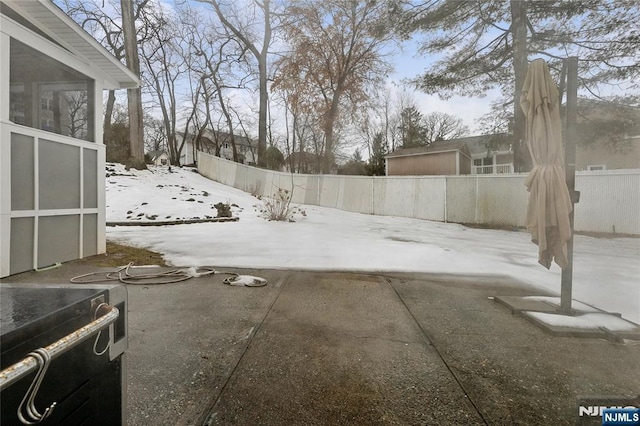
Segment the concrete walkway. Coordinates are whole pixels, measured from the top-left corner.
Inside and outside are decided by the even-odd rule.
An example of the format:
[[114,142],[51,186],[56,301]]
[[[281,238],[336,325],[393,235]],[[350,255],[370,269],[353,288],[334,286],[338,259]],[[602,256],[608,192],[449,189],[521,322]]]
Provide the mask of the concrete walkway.
[[[233,287],[223,284],[224,275],[214,275],[166,285],[129,285],[128,413],[129,425],[370,425],[577,424],[600,424],[599,418],[580,418],[577,410],[583,398],[623,397],[640,399],[640,346],[637,342],[615,343],[604,340],[551,336],[492,300],[494,296],[541,295],[537,291],[503,277],[468,277],[415,274],[374,275],[350,273],[233,270],[239,273],[261,276],[270,280],[266,288]],[[50,271],[12,276],[1,282],[67,283],[71,277],[100,269],[72,262]]]

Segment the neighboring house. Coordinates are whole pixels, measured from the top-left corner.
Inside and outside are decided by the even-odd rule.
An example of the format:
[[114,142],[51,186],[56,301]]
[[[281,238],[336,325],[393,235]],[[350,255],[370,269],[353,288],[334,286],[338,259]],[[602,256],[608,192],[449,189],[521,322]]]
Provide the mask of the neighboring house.
[[164,165],[168,165],[170,164],[169,157],[166,151],[159,151],[155,150],[153,151],[148,151],[147,155],[151,163],[157,166]]
[[[197,159],[197,150],[210,154],[216,155],[222,158],[233,161],[234,159],[230,133],[206,129],[201,138],[198,149],[196,149],[194,139],[196,135],[189,133],[181,153],[180,164],[185,165],[195,164]],[[238,162],[242,164],[253,165],[257,164],[257,142],[251,140],[238,134],[234,134],[234,140],[238,156]],[[178,144],[182,143],[184,137],[184,133],[177,134]]]
[[[621,169],[640,169],[640,134],[636,136],[627,136],[615,144],[602,140],[589,143],[579,140],[576,146],[576,171],[587,171]],[[508,135],[504,134],[487,135],[458,139],[466,141],[469,147],[473,161],[472,168],[472,174],[497,174],[514,172],[513,157],[508,140]],[[495,141],[504,141],[501,143],[488,143],[491,138]]]
[[404,149],[405,148],[398,149],[391,153],[385,156],[386,162],[386,176],[403,175],[462,175],[471,173],[471,153],[466,143],[461,139],[448,141],[437,141],[427,146]]
[[104,89],[120,89],[137,87],[140,80],[53,3],[49,0],[0,0],[0,128],[0,277],[49,266],[58,263],[105,252],[105,148],[102,138],[102,98]]
[[611,102],[578,98],[578,138],[576,150],[576,170],[640,169],[640,108]]
[[[640,169],[640,109],[608,102],[583,99],[578,99],[578,138],[576,146],[576,171],[627,169]],[[480,174],[513,173],[513,155],[508,134],[495,134],[456,139],[466,142],[470,149],[473,161],[472,174]],[[620,129],[624,126],[626,135],[620,135]]]
[[492,135],[484,135],[461,138],[455,140],[465,142],[469,148],[472,160],[471,170],[471,174],[501,174],[514,172],[514,165],[513,154],[511,147],[510,135],[506,134],[496,134]]
[[596,143],[583,146],[578,145],[576,151],[576,170],[588,170],[592,171],[601,170],[626,169],[640,169],[640,135],[629,136],[620,141],[615,148],[604,144],[600,144]]

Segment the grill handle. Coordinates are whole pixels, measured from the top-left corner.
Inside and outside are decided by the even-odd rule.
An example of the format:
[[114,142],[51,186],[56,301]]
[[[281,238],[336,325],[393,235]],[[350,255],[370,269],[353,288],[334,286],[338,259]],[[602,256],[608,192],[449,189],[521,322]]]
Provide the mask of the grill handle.
[[[110,325],[118,319],[119,315],[119,310],[115,307],[104,304],[103,303],[99,310],[107,313],[83,327],[73,332],[44,348],[43,349],[48,352],[52,360],[75,347]],[[1,391],[33,372],[39,369],[38,361],[32,356],[27,356],[20,361],[8,367],[0,372],[0,391]]]

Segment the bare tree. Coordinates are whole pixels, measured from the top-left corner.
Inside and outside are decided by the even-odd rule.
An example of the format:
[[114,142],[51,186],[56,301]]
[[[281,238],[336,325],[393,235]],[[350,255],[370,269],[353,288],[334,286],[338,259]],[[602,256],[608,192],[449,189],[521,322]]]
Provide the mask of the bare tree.
[[86,135],[88,130],[87,126],[88,122],[87,109],[87,92],[83,90],[71,91],[63,92],[63,95],[66,99],[68,115],[68,134],[73,137],[78,138],[84,138]]
[[[127,89],[128,99],[130,138],[130,157],[128,163],[129,166],[139,169],[145,169],[144,152],[143,116],[142,107],[142,93],[141,88]],[[140,66],[135,25],[135,18],[133,2],[130,0],[121,0],[122,24],[122,29],[126,62],[127,66],[136,76],[140,77]],[[140,0],[138,4],[139,9],[144,8],[149,0]]]
[[[140,76],[140,67],[139,56],[137,48],[145,43],[146,29],[144,15],[153,9],[151,0],[54,0],[70,16],[91,34],[117,58],[125,63],[136,75]],[[142,96],[140,89],[128,90],[128,100],[132,109],[131,115],[130,137],[126,140],[122,138],[120,122],[117,136],[112,134],[112,117],[116,100],[115,91],[109,91],[104,114],[104,141],[109,146],[114,147],[112,137],[127,145],[124,149],[117,149],[119,156],[113,157],[108,154],[112,159],[125,162],[134,167],[145,167],[144,158],[144,146]],[[136,27],[135,22],[143,23]],[[104,7],[107,1],[110,7]]]
[[[238,162],[238,153],[235,139],[234,124],[231,107],[230,107],[228,98],[225,98],[223,91],[229,87],[225,85],[221,71],[221,67],[225,62],[225,48],[228,44],[232,43],[232,39],[228,39],[218,45],[217,60],[214,65],[210,60],[208,63],[210,71],[210,77],[218,95],[217,97],[219,105],[225,121],[228,134],[228,142],[231,144],[234,161]],[[226,57],[228,60],[229,56]]]
[[[110,16],[95,2],[99,0],[65,0],[60,4],[64,11],[70,16],[96,39],[120,61],[124,61],[124,43],[122,35],[121,23],[112,16]],[[115,90],[108,90],[108,98],[104,112],[104,120],[103,135],[105,140],[109,139],[110,135],[112,116],[116,99]],[[111,5],[115,8],[115,4]]]
[[[272,13],[270,0],[255,0],[248,5],[235,2],[235,8],[218,0],[198,0],[212,5],[215,12],[221,22],[256,60],[258,65],[259,87],[258,152],[258,165],[265,166],[265,162],[262,158],[266,150],[267,132],[268,95],[267,61],[268,57],[268,50],[272,40],[274,14]],[[259,35],[256,29],[257,25],[255,22],[246,22],[241,19],[239,11],[242,7],[259,10],[262,15],[262,27]],[[253,13],[247,14],[245,9],[244,15],[256,15]]]
[[148,114],[144,114],[145,148],[146,152],[153,151],[162,151],[166,150],[167,143],[166,130],[163,121],[155,118]]
[[176,150],[180,156],[188,139],[191,139],[192,158],[196,159],[196,153],[201,150],[219,155],[219,150],[216,146],[214,151],[210,152],[211,146],[202,142],[208,126],[212,124],[212,105],[217,95],[213,86],[210,82],[208,59],[214,55],[210,52],[212,43],[218,38],[210,30],[213,26],[212,22],[187,5],[179,11],[180,25],[183,29],[182,33],[186,47],[184,51],[184,59],[188,76],[188,84],[189,90],[185,104],[189,105],[183,116],[184,121],[183,128],[183,138]]
[[363,109],[362,117],[359,121],[361,124],[358,130],[363,146],[367,149],[368,156],[367,173],[370,175],[384,175],[385,170],[384,165],[384,156],[394,149],[398,133],[399,121],[399,116],[394,109],[394,96],[389,87],[379,91],[377,96],[371,98],[368,108]]
[[426,143],[430,144],[436,141],[453,139],[463,137],[469,133],[468,127],[464,124],[462,119],[450,114],[439,112],[433,112],[424,116],[423,123],[426,133]]
[[289,162],[287,166],[292,173],[301,172],[301,163],[304,150],[304,146],[305,134],[308,128],[309,115],[305,114],[300,104],[295,80],[288,85],[278,90],[278,100],[284,110],[285,130],[286,134],[285,139],[285,151]]
[[113,108],[111,128],[111,135],[109,139],[105,139],[106,152],[107,156],[107,161],[113,161],[118,162],[128,157],[128,145],[129,135],[128,114],[126,105],[120,103],[116,103]]
[[[251,121],[246,118],[248,117],[241,117],[240,111],[236,108],[232,106],[231,109],[236,118],[236,121],[244,137],[247,141],[249,143],[249,147],[248,147],[251,158],[251,162],[255,164],[257,163],[257,147],[253,141],[253,139],[249,133],[246,124]],[[267,128],[271,131],[272,127],[271,125]]]
[[177,90],[181,78],[186,75],[187,69],[184,58],[189,55],[182,46],[182,35],[178,30],[175,16],[167,16],[167,12],[161,7],[155,7],[153,12],[144,16],[146,29],[148,34],[146,43],[141,46],[141,56],[145,66],[144,81],[154,97],[155,101],[161,112],[171,164],[180,165],[180,151],[177,138],[177,114],[179,100]]
[[[185,35],[188,39],[188,57],[185,58],[191,80],[198,79],[197,94],[192,89],[191,104],[201,106],[193,109],[187,120],[185,134],[191,130],[189,123],[193,124],[195,132],[194,146],[198,146],[200,137],[204,134],[206,125],[212,128],[213,133],[209,135],[216,148],[216,155],[220,155],[220,145],[228,142],[231,146],[235,162],[240,160],[240,154],[236,141],[238,132],[244,133],[249,139],[245,124],[237,104],[237,99],[242,97],[241,92],[248,90],[255,74],[252,70],[249,51],[243,42],[228,28],[219,21],[187,7],[181,25],[185,27]],[[251,152],[251,158],[256,159],[255,153]]]
[[464,125],[462,119],[450,114],[439,112],[423,114],[420,110],[412,93],[405,90],[397,91],[388,88],[371,99],[367,108],[363,108],[360,121],[359,136],[371,159],[376,163],[374,169],[378,175],[384,169],[381,165],[383,156],[390,151],[394,151],[398,147],[414,147],[428,145],[436,141],[458,138],[468,134],[468,127]]
[[[288,9],[289,13],[285,27],[286,37],[291,45],[291,53],[280,60],[280,72],[276,79],[277,86],[287,88],[292,81],[296,82],[301,105],[321,118],[323,133],[324,157],[322,171],[328,174],[332,168],[335,144],[335,132],[341,110],[344,114],[346,105],[354,108],[367,98],[367,90],[372,84],[379,83],[388,67],[383,58],[383,48],[389,39],[384,30],[386,9],[384,4],[376,2],[357,2],[345,0],[327,0],[320,2],[307,0],[297,2]],[[321,142],[315,138],[315,143]]]

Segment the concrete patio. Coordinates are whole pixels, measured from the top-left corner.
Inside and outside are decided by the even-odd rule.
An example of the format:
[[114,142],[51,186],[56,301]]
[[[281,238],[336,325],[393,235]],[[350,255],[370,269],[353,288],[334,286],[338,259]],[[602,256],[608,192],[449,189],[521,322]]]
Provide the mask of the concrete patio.
[[[218,425],[365,424],[373,425],[440,424],[600,424],[600,419],[578,416],[582,398],[633,398],[640,406],[640,345],[636,340],[617,343],[602,339],[551,336],[493,300],[494,295],[511,296],[541,295],[539,291],[505,277],[479,277],[415,274],[375,275],[371,274],[265,270],[233,270],[269,279],[267,287],[234,287],[223,284],[224,275],[213,275],[165,285],[129,285],[128,416],[128,425]],[[50,271],[25,273],[4,279],[2,283],[67,283],[75,275],[107,270],[72,261]]]

